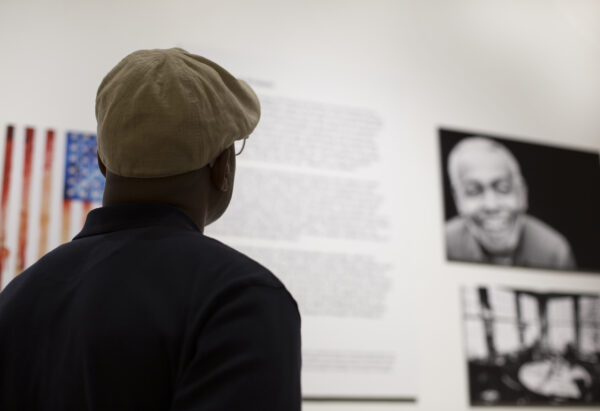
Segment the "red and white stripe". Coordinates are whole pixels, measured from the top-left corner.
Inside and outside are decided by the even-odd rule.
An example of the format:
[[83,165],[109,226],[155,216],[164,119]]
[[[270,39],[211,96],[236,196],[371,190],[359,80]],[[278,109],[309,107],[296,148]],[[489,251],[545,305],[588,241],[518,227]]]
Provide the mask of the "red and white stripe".
[[[95,203],[63,200],[66,132],[54,129],[16,126],[2,127],[0,138],[0,215],[0,247],[5,251],[0,262],[0,289],[4,288],[12,279],[44,254],[62,243],[69,241],[80,231],[88,211],[100,205]],[[12,133],[12,143],[8,137]]]

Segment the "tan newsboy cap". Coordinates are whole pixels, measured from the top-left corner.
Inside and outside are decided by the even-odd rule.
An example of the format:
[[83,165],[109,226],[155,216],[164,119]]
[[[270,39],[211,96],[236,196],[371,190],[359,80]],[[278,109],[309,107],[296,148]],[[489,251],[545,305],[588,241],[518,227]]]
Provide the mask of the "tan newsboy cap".
[[128,55],[109,72],[100,84],[96,98],[98,153],[106,168],[115,174],[126,177],[147,178],[165,177],[184,173],[204,167],[237,140],[245,138],[255,129],[260,117],[260,106],[257,96],[245,82],[235,78],[223,68],[208,59],[190,53],[180,48],[169,49],[139,50]]

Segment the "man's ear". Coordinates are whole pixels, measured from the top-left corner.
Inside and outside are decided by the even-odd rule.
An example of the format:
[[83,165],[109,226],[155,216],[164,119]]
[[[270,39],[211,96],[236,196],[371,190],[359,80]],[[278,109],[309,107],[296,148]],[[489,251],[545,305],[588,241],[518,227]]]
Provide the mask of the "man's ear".
[[104,177],[106,177],[106,168],[102,161],[101,160],[98,153],[97,154],[97,159],[99,168]]
[[220,191],[225,192],[229,191],[231,174],[230,157],[230,150],[226,149],[215,159],[214,164],[210,170],[211,180],[215,188]]

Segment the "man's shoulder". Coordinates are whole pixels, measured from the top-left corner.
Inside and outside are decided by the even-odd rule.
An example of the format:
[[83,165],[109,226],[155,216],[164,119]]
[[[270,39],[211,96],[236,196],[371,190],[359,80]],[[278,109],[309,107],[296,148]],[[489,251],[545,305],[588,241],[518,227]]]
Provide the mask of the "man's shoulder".
[[[214,238],[202,235],[201,243],[197,244],[199,248],[210,253],[211,258],[217,258],[222,262],[224,270],[223,274],[227,277],[230,273],[233,280],[237,279],[249,285],[260,285],[278,288],[285,288],[280,280],[267,268],[261,263],[242,252]],[[242,272],[244,277],[239,278]]]
[[566,249],[570,248],[567,239],[558,231],[546,223],[531,215],[524,215],[524,235],[528,236],[530,241],[537,243],[548,249]]
[[271,306],[276,309],[281,309],[282,304],[292,306],[297,315],[298,305],[295,299],[276,274],[259,262],[240,251],[216,239],[198,233],[192,238],[185,240],[190,242],[191,247],[197,247],[198,253],[199,271],[209,270],[214,279],[212,283],[212,295],[218,298],[223,298],[223,302],[229,298],[238,299],[243,295],[247,298],[254,298],[258,304]]
[[215,291],[227,289],[254,287],[266,287],[277,289],[293,298],[276,274],[262,264],[246,254],[216,239],[199,232],[188,231],[169,234],[154,245],[157,251],[164,254],[174,267],[181,271],[186,271],[186,275],[199,276],[203,277],[202,284],[210,278]]
[[44,256],[12,281],[8,288],[13,288],[66,281],[87,275],[92,272],[109,279],[134,282],[142,281],[192,285],[197,283],[202,288],[210,284],[214,287],[261,286],[285,289],[281,281],[265,266],[239,251],[217,240],[195,231],[175,231],[158,227],[144,227],[126,232],[116,232],[105,235],[77,239],[56,248]]
[[524,226],[519,256],[521,264],[528,266],[544,267],[558,269],[571,269],[575,268],[575,263],[572,251],[569,243],[565,236],[549,225],[535,217],[530,215],[524,215]]
[[456,216],[446,222],[444,230],[445,230],[445,234],[447,258],[451,260],[466,261],[472,261],[477,262],[482,261],[484,257],[481,250],[468,230],[465,222],[463,218],[459,216]]
[[446,237],[450,239],[454,239],[465,235],[467,229],[464,220],[460,216],[456,216],[448,220],[445,224],[445,233]]
[[134,257],[143,253],[148,255],[144,257],[153,260],[161,260],[159,265],[164,268],[166,260],[169,266],[173,267],[174,272],[188,272],[192,275],[200,275],[214,277],[220,282],[234,282],[250,285],[260,285],[279,288],[284,286],[279,279],[267,268],[257,261],[232,247],[214,238],[208,236],[198,231],[193,231],[164,229],[160,227],[148,227],[141,229],[145,232],[141,240],[135,239],[130,246],[123,249],[123,253],[130,252]]

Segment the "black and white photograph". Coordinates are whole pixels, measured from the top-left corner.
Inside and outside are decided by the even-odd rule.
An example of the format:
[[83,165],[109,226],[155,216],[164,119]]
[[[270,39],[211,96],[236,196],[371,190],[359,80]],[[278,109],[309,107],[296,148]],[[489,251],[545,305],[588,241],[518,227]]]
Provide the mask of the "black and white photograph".
[[469,286],[463,288],[463,309],[470,398],[471,405],[600,405],[600,294],[548,293],[506,288]]
[[577,150],[525,142],[482,134],[439,129],[443,184],[445,222],[444,227],[447,260],[570,271],[600,271],[600,159],[598,152]]

